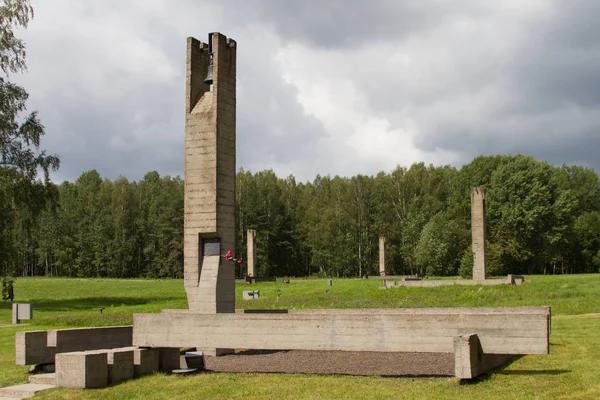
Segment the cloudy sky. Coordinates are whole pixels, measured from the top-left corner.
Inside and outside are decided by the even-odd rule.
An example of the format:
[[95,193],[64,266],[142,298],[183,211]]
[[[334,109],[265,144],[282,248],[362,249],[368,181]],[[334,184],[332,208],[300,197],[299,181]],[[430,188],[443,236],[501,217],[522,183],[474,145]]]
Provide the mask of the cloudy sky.
[[183,175],[185,55],[186,37],[193,36],[205,42],[209,31],[219,31],[238,41],[238,75],[237,166],[249,170],[273,169],[279,176],[295,175],[299,180],[312,180],[317,175],[373,174],[420,161],[436,165],[451,164],[459,167],[477,155],[524,153],[558,165],[565,163],[590,166],[600,171],[600,1],[503,0],[499,1],[467,0],[206,0],[34,0],[35,18],[21,35],[27,43],[29,72],[14,79],[30,91],[29,109],[38,111],[47,131],[42,147],[61,156],[61,170],[53,175],[55,181],[75,180],[83,171],[93,169],[112,180],[120,175],[136,180],[152,169],[163,175]]

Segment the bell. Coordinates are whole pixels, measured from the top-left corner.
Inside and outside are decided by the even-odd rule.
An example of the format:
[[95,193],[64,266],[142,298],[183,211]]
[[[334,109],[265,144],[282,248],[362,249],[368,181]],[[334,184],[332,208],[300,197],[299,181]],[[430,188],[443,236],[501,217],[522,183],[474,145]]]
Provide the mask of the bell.
[[207,75],[204,81],[205,84],[213,84],[213,55],[211,54],[208,68]]

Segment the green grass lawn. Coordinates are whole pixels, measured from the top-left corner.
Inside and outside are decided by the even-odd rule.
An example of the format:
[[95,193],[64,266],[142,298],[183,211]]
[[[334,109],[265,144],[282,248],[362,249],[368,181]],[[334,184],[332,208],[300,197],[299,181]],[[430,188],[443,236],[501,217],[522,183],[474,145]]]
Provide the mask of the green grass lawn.
[[[328,287],[325,279],[292,279],[290,284],[275,283],[237,284],[236,291],[237,308],[351,308],[496,306],[551,305],[553,314],[550,355],[520,357],[505,368],[473,383],[465,384],[454,378],[391,378],[278,374],[249,374],[205,373],[184,377],[156,374],[101,390],[85,390],[55,389],[38,394],[38,398],[169,399],[228,399],[232,398],[255,399],[384,399],[391,398],[456,399],[475,398],[480,399],[517,398],[552,399],[557,398],[600,399],[600,275],[572,275],[568,276],[530,276],[532,282],[521,286],[449,286],[433,288],[406,288],[379,290],[380,279],[333,280],[333,287]],[[31,302],[34,306],[34,321],[28,325],[0,328],[0,386],[26,382],[28,367],[14,365],[14,335],[16,331],[69,327],[131,324],[133,312],[158,312],[164,308],[187,308],[182,280],[127,280],[19,278],[15,287],[15,302]],[[0,323],[10,324],[11,304],[4,302],[0,304]],[[260,300],[242,301],[241,291],[255,288],[261,291]]]

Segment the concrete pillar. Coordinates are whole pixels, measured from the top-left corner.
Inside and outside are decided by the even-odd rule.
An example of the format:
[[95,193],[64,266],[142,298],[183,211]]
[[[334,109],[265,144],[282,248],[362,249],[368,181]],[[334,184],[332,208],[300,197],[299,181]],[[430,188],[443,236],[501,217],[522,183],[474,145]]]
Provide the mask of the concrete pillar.
[[380,276],[385,276],[386,274],[385,253],[385,237],[381,236],[379,239],[379,270]]
[[250,228],[247,232],[247,276],[254,278],[256,277],[255,263],[256,243],[256,230]]
[[486,280],[486,251],[485,228],[485,188],[481,187],[473,187],[471,193],[471,219],[473,262],[473,280]]
[[[229,249],[235,255],[235,185],[236,163],[236,42],[218,33],[211,33],[207,45],[193,38],[187,38],[186,89],[185,177],[184,228],[184,284],[190,309],[206,313],[235,313],[235,264],[225,260],[224,255]],[[213,86],[205,83],[212,50],[213,60]]]

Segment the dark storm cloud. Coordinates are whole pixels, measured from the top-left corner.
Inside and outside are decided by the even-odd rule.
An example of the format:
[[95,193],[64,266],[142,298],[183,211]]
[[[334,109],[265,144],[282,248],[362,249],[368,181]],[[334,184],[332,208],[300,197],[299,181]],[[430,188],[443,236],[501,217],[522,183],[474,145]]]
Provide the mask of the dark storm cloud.
[[[417,35],[435,27],[443,19],[454,13],[457,8],[454,2],[442,1],[432,1],[425,3],[420,0],[399,1],[395,0],[363,1],[333,0],[311,1],[273,0],[247,0],[242,3],[226,1],[224,3],[230,11],[240,9],[246,11],[240,14],[242,18],[255,16],[265,23],[272,25],[284,40],[305,42],[312,46],[330,49],[356,47],[382,41],[398,40],[404,36]],[[482,8],[474,2],[462,1],[462,11],[481,12]]]
[[280,176],[292,173],[303,180],[329,173],[346,175],[377,172],[423,159],[436,164],[452,161],[458,166],[479,154],[524,153],[558,164],[575,163],[592,166],[600,171],[600,159],[594,154],[599,144],[600,58],[600,3],[595,1],[556,2],[507,0],[502,2],[458,1],[298,1],[268,0],[183,2],[156,1],[60,1],[35,3],[36,17],[25,34],[30,72],[19,80],[31,92],[30,109],[38,109],[47,132],[43,147],[62,156],[62,167],[56,178],[74,180],[84,171],[94,168],[112,180],[121,174],[136,180],[152,169],[168,175],[183,175],[183,119],[185,36],[194,36],[205,42],[207,32],[218,30],[238,40],[238,96],[237,101],[238,167],[255,171],[272,167]]

